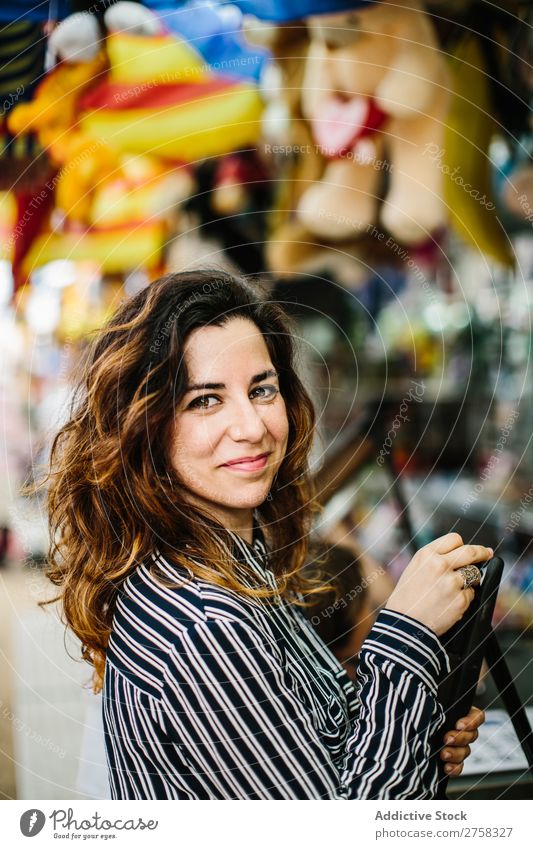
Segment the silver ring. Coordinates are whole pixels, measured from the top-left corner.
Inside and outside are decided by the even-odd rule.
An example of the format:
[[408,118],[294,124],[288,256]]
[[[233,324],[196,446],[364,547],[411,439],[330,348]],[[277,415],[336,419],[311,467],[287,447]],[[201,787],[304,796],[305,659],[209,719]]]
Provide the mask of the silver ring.
[[481,573],[478,567],[472,564],[468,565],[469,566],[462,567],[457,570],[461,575],[463,579],[463,585],[462,589],[466,589],[473,586],[478,586],[481,581]]

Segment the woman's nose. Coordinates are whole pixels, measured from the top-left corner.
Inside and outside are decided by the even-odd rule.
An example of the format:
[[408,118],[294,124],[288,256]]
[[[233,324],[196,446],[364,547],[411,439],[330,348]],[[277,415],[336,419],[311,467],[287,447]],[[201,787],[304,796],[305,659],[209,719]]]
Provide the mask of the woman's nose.
[[259,442],[264,436],[266,432],[266,427],[262,418],[255,405],[248,399],[242,403],[235,404],[232,410],[231,421],[229,427],[229,435],[236,441],[240,441]]

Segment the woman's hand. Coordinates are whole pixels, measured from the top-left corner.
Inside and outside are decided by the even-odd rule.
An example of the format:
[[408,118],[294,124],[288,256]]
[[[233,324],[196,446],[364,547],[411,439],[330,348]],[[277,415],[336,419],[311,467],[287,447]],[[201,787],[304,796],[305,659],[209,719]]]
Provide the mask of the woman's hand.
[[452,777],[460,775],[463,769],[464,760],[470,755],[470,745],[479,737],[478,729],[485,720],[485,712],[473,706],[467,716],[459,720],[456,724],[456,730],[449,731],[444,736],[445,747],[440,751],[440,757],[445,763],[445,774]]
[[384,607],[405,614],[419,621],[439,636],[445,633],[463,616],[474,597],[474,588],[463,589],[463,577],[457,570],[464,566],[486,561],[493,556],[493,549],[478,545],[464,545],[461,536],[456,533],[448,533],[425,546],[416,553],[400,578],[396,587]]

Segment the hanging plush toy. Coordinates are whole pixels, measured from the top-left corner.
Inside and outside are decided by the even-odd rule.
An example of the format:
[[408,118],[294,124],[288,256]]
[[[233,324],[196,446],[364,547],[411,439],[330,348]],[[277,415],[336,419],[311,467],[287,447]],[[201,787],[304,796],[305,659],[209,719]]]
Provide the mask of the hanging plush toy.
[[[443,146],[445,123],[450,101],[448,70],[429,21],[418,2],[407,0],[393,5],[378,2],[326,3],[305,3],[313,11],[354,8],[331,15],[319,14],[307,18],[307,43],[302,43],[303,25],[282,26],[274,50],[285,78],[280,89],[281,98],[288,100],[293,120],[287,147],[293,152],[292,165],[284,169],[289,185],[279,205],[291,214],[278,215],[267,252],[271,268],[280,273],[324,270],[352,286],[368,276],[367,263],[395,262],[395,256],[383,249],[383,236],[397,246],[424,247],[447,224],[447,212],[443,197],[443,175],[438,165],[423,153],[431,145]],[[296,55],[302,57],[297,66],[291,57]]]
[[250,81],[236,80],[223,74],[214,73],[191,43],[164,30],[166,17],[158,18],[149,9],[142,9],[143,14],[162,22],[158,34],[130,31],[131,2],[120,2],[108,9],[104,17],[108,29],[107,48],[110,64],[110,75],[80,101],[80,127],[89,136],[110,144],[116,151],[134,153],[151,153],[174,160],[193,163],[208,156],[220,155],[255,142],[259,135],[262,102],[256,85]]
[[[271,268],[279,273],[324,270],[354,284],[368,275],[367,263],[395,262],[403,249],[424,252],[449,224],[470,244],[504,264],[511,260],[491,197],[488,146],[494,126],[483,61],[475,44],[460,43],[450,59],[440,51],[433,25],[418,0],[403,0],[394,4],[311,0],[298,8],[318,12],[352,6],[353,10],[307,17],[307,45],[302,43],[303,22],[281,28],[274,50],[284,77],[279,96],[289,107],[293,119],[284,149],[291,152],[290,165],[283,168],[288,185],[279,200],[279,211],[267,252]],[[285,4],[274,4],[283,20]],[[253,4],[261,17],[263,6]],[[293,56],[302,57],[297,68]]]
[[[298,216],[310,231],[318,236],[342,239],[356,231],[367,232],[370,226],[378,222],[402,244],[416,245],[425,241],[446,222],[446,212],[442,198],[442,175],[438,167],[423,153],[430,144],[442,147],[449,100],[449,76],[429,20],[417,2],[402,0],[400,4],[377,3],[353,13],[314,17],[308,20],[311,37],[302,86],[302,113],[310,123],[315,144],[326,162],[321,181],[304,192],[298,207]],[[388,183],[384,199],[380,199],[385,168]]]
[[259,133],[262,102],[255,81],[217,76],[193,46],[167,31],[163,19],[141,5],[122,1],[108,8],[104,16],[106,38],[102,37],[96,19],[86,12],[64,20],[51,35],[50,48],[59,61],[40,86],[32,103],[11,113],[12,130],[19,135],[35,131],[60,172],[53,181],[56,209],[54,229],[37,240],[25,260],[26,270],[61,256],[98,258],[106,271],[115,272],[142,265],[152,268],[160,263],[173,208],[193,191],[192,164],[206,157],[221,155],[254,142]]

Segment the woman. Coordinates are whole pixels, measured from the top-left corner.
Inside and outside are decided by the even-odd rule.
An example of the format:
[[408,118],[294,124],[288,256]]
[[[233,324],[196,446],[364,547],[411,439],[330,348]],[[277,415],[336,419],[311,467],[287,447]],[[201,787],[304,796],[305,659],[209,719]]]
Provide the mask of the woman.
[[[489,548],[463,545],[459,535],[449,534],[423,549],[413,559],[367,638],[358,662],[358,690],[300,612],[298,601],[321,587],[301,574],[315,508],[307,464],[315,425],[312,404],[294,369],[293,333],[282,310],[249,283],[219,271],[194,271],[161,278],[122,306],[91,348],[71,417],[54,442],[49,503],[52,546],[50,577],[59,586],[66,619],[82,642],[84,657],[95,666],[95,689],[103,686],[106,745],[113,798],[253,799],[430,798],[436,787],[436,763],[429,757],[431,736],[443,721],[435,690],[448,661],[438,638],[464,613],[474,595],[459,569],[492,556]],[[483,717],[474,711],[463,734],[452,732],[451,760],[460,765]]]

